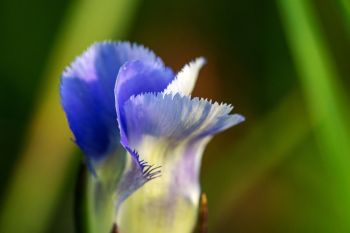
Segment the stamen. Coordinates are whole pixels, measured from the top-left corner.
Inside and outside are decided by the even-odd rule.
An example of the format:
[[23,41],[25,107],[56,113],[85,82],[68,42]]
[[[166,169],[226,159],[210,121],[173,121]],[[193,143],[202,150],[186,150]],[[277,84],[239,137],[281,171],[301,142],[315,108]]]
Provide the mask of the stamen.
[[151,165],[147,162],[141,159],[139,154],[134,150],[128,147],[126,147],[126,148],[133,157],[137,160],[138,164],[142,170],[143,176],[147,181],[160,177],[161,169],[160,171],[161,166],[159,165],[155,167],[155,165],[153,164]]
[[125,147],[132,156],[133,162],[132,160],[132,165],[128,171],[124,175],[118,186],[118,200],[116,205],[116,209],[118,210],[122,202],[132,193],[143,185],[149,181],[157,178],[161,176],[161,169],[160,171],[161,166],[150,165],[145,161],[140,159],[139,155],[136,151],[129,148],[130,147]]

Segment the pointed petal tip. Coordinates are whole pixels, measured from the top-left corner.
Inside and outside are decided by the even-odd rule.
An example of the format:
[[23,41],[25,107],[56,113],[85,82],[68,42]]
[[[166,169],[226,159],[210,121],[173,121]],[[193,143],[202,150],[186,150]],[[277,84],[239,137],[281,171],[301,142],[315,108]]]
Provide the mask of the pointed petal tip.
[[243,115],[239,115],[240,117],[240,122],[239,123],[246,121],[246,119]]
[[233,114],[233,116],[235,116],[237,123],[235,124],[238,124],[244,122],[246,119],[243,115],[239,114]]
[[207,60],[204,56],[200,56],[200,57],[195,58],[185,65],[179,73],[185,69],[192,66],[196,66],[201,67],[206,64],[207,64]]
[[163,92],[163,94],[170,94],[170,93],[174,95],[178,93],[182,95],[190,95],[192,91],[194,88],[200,70],[206,63],[206,59],[203,57],[199,57],[186,64],[178,73],[175,78],[167,87]]
[[197,58],[196,57],[195,62],[197,62],[201,65],[203,65],[207,64],[207,59],[203,56],[201,56]]

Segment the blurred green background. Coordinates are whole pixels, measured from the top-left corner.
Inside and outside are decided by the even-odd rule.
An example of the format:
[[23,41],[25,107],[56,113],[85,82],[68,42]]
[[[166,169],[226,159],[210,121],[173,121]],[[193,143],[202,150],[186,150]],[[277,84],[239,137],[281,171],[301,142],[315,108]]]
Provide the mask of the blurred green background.
[[136,41],[152,49],[170,66],[178,70],[187,62],[198,56],[206,56],[208,63],[201,73],[194,95],[234,104],[236,111],[246,116],[246,122],[216,137],[206,149],[202,169],[202,186],[209,199],[209,232],[262,233],[287,233],[291,232],[320,233],[350,233],[350,141],[349,110],[350,0],[278,0],[272,1],[250,0],[246,1],[218,0],[169,1],[111,0],[0,0],[0,152],[0,233],[43,233],[74,232],[73,211],[74,184],[78,166],[82,156],[72,141],[64,115],[59,104],[59,76],[64,67],[94,41],[107,39]]

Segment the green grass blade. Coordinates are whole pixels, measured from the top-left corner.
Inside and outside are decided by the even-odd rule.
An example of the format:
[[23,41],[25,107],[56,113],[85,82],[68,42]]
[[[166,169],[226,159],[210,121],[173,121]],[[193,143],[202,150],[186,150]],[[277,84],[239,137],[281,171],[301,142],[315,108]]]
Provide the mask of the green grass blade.
[[40,100],[27,134],[27,143],[11,177],[4,198],[0,215],[0,232],[13,233],[36,233],[45,232],[51,221],[66,179],[73,179],[67,176],[73,157],[71,156],[74,146],[70,140],[71,136],[59,101],[59,77],[63,69],[73,58],[79,54],[90,44],[95,41],[108,39],[117,36],[117,38],[124,37],[128,28],[138,1],[134,0],[83,0],[74,2],[68,13],[57,39],[46,68],[43,74],[45,81],[42,92],[39,96]]
[[317,131],[317,135],[319,143],[323,152],[323,157],[326,162],[335,185],[334,193],[339,209],[339,224],[344,232],[350,232],[350,225],[348,221],[350,217],[350,176],[349,172],[350,162],[350,135],[346,117],[348,105],[345,101],[346,100],[345,93],[341,85],[339,76],[336,71],[334,62],[327,47],[316,16],[310,1],[304,0],[278,0],[278,5],[291,51],[308,104],[309,110],[312,120],[318,124]]
[[350,1],[348,0],[338,0],[338,2],[342,12],[344,18],[345,24],[347,28],[348,33],[350,34]]

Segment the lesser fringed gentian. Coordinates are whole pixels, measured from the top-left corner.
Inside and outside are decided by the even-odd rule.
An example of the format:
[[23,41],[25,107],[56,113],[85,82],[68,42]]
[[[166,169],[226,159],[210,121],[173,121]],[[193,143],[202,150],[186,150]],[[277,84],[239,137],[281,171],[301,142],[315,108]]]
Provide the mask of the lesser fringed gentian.
[[226,104],[222,104],[190,96],[200,69],[205,63],[204,58],[199,58],[188,64],[176,75],[151,51],[142,46],[125,42],[102,42],[93,45],[79,57],[63,72],[61,82],[61,94],[62,104],[76,143],[84,153],[86,162],[89,168],[91,185],[87,192],[91,192],[90,225],[90,232],[107,233],[116,221],[122,233],[189,233],[193,230],[196,220],[200,192],[199,177],[200,164],[204,148],[213,135],[241,122],[245,119],[239,114],[230,114],[232,107]]

